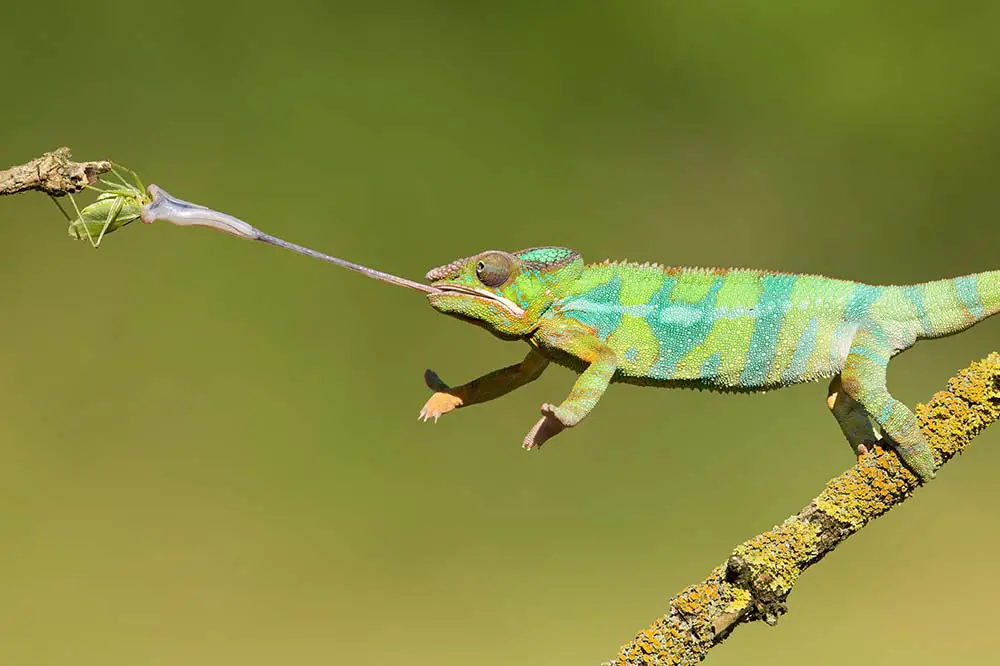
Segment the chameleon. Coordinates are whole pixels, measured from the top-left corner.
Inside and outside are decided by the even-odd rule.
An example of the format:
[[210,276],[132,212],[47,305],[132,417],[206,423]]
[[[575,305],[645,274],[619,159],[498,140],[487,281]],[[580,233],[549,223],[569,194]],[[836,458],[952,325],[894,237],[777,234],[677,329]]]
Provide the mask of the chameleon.
[[585,264],[579,252],[551,245],[512,252],[489,250],[433,269],[424,277],[433,289],[426,295],[434,310],[481,327],[505,341],[524,340],[531,348],[522,361],[457,386],[446,385],[432,369],[425,372],[425,383],[433,392],[418,416],[426,422],[458,409],[498,398],[537,379],[552,361],[580,373],[568,395],[559,405],[543,403],[540,418],[523,439],[524,449],[538,448],[555,435],[580,423],[594,408],[611,383],[621,382],[646,386],[704,388],[724,392],[761,392],[829,378],[827,404],[857,457],[865,454],[869,445],[885,439],[922,483],[934,478],[937,464],[911,410],[889,393],[886,381],[888,360],[921,340],[955,334],[1000,311],[1000,270],[909,285],[874,285],[816,275],[738,268],[665,267],[659,264],[613,261]]
[[923,483],[935,477],[936,461],[910,409],[890,394],[886,382],[888,361],[920,340],[955,334],[1000,311],[1000,270],[909,285],[874,285],[816,275],[738,268],[665,267],[659,264],[613,261],[585,264],[579,251],[550,245],[509,252],[490,250],[437,267],[426,274],[427,285],[379,271],[272,236],[235,217],[173,197],[158,186],[150,184],[139,214],[145,224],[160,220],[183,226],[204,226],[323,260],[378,280],[424,292],[434,310],[482,327],[503,340],[524,340],[531,348],[520,364],[505,367],[458,386],[447,386],[433,370],[425,371],[425,383],[433,392],[418,416],[426,422],[458,409],[498,398],[537,379],[552,361],[580,373],[565,401],[541,405],[541,416],[523,439],[523,448],[537,449],[554,436],[580,423],[593,409],[613,381],[651,386],[705,388],[726,392],[761,392],[830,377],[827,404],[856,455],[865,455],[868,445],[885,440]]

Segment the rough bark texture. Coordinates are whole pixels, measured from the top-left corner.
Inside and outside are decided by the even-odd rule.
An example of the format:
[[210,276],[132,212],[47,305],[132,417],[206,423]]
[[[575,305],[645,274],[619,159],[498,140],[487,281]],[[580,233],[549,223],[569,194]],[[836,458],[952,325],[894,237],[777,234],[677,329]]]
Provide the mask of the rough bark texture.
[[[906,500],[919,487],[916,477],[903,467],[894,453],[875,446],[854,467],[835,478],[806,507],[777,526],[737,546],[725,562],[714,570],[706,580],[691,586],[669,601],[670,610],[622,647],[612,664],[617,666],[647,664],[677,666],[701,663],[710,649],[728,637],[739,624],[760,620],[773,625],[786,610],[786,600],[800,574],[874,519]],[[960,453],[974,437],[1000,416],[1000,355],[995,352],[949,379],[948,390],[936,393],[927,405],[917,405],[916,416],[939,463],[944,463]]]
[[97,161],[77,163],[70,160],[71,153],[68,147],[61,147],[53,151],[22,165],[14,166],[0,172],[0,195],[15,194],[32,190],[41,191],[53,196],[59,196],[78,192],[95,182],[100,175],[111,170],[112,164],[108,161]]

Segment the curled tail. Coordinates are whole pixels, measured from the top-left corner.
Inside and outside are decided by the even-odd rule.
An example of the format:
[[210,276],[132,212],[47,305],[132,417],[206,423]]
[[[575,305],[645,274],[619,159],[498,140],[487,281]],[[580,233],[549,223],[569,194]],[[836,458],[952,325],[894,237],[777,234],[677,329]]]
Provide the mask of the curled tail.
[[908,320],[912,322],[918,339],[943,337],[962,331],[1000,311],[1000,271],[988,271],[960,277],[932,281],[914,285],[892,287],[898,309],[897,320]]

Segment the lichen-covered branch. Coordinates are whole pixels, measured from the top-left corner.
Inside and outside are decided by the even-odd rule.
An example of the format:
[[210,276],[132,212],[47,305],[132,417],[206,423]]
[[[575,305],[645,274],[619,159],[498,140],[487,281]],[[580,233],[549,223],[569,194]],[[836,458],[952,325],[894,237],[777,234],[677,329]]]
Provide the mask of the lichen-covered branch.
[[[906,500],[919,487],[916,477],[903,467],[895,454],[876,446],[859,460],[858,464],[834,479],[806,507],[777,526],[737,546],[724,564],[716,568],[705,581],[692,585],[670,600],[670,610],[622,647],[613,663],[617,666],[645,664],[679,666],[700,663],[711,648],[727,638],[739,624],[761,620],[773,625],[786,610],[785,602],[800,574],[874,519]],[[971,440],[1000,416],[1000,355],[995,352],[949,379],[948,390],[936,393],[927,405],[917,405],[917,419],[939,463],[944,463],[963,451]]]
[[41,191],[53,196],[59,196],[79,192],[89,185],[95,183],[100,175],[111,171],[112,165],[110,161],[72,162],[69,148],[61,147],[29,162],[0,171],[0,195],[8,195],[34,190]]

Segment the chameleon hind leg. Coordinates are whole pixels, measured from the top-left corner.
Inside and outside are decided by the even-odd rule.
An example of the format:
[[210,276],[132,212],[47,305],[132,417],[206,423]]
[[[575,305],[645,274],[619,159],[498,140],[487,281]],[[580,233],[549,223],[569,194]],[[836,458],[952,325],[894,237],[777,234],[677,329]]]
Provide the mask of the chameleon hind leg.
[[[860,404],[868,415],[879,427],[884,437],[889,440],[906,466],[924,482],[934,478],[936,464],[933,454],[920,430],[913,412],[902,403],[891,396],[886,386],[886,370],[892,350],[884,334],[879,330],[860,329],[855,336],[840,376],[842,392],[853,401]],[[838,407],[839,393],[833,404],[834,413],[849,439],[866,434],[872,428],[869,422],[866,431],[855,408],[846,400]],[[850,442],[856,447],[859,442]]]
[[861,457],[867,452],[867,445],[879,442],[879,436],[874,430],[870,418],[862,405],[843,390],[839,374],[830,383],[828,392],[827,405],[833,415],[836,419],[856,456]]

